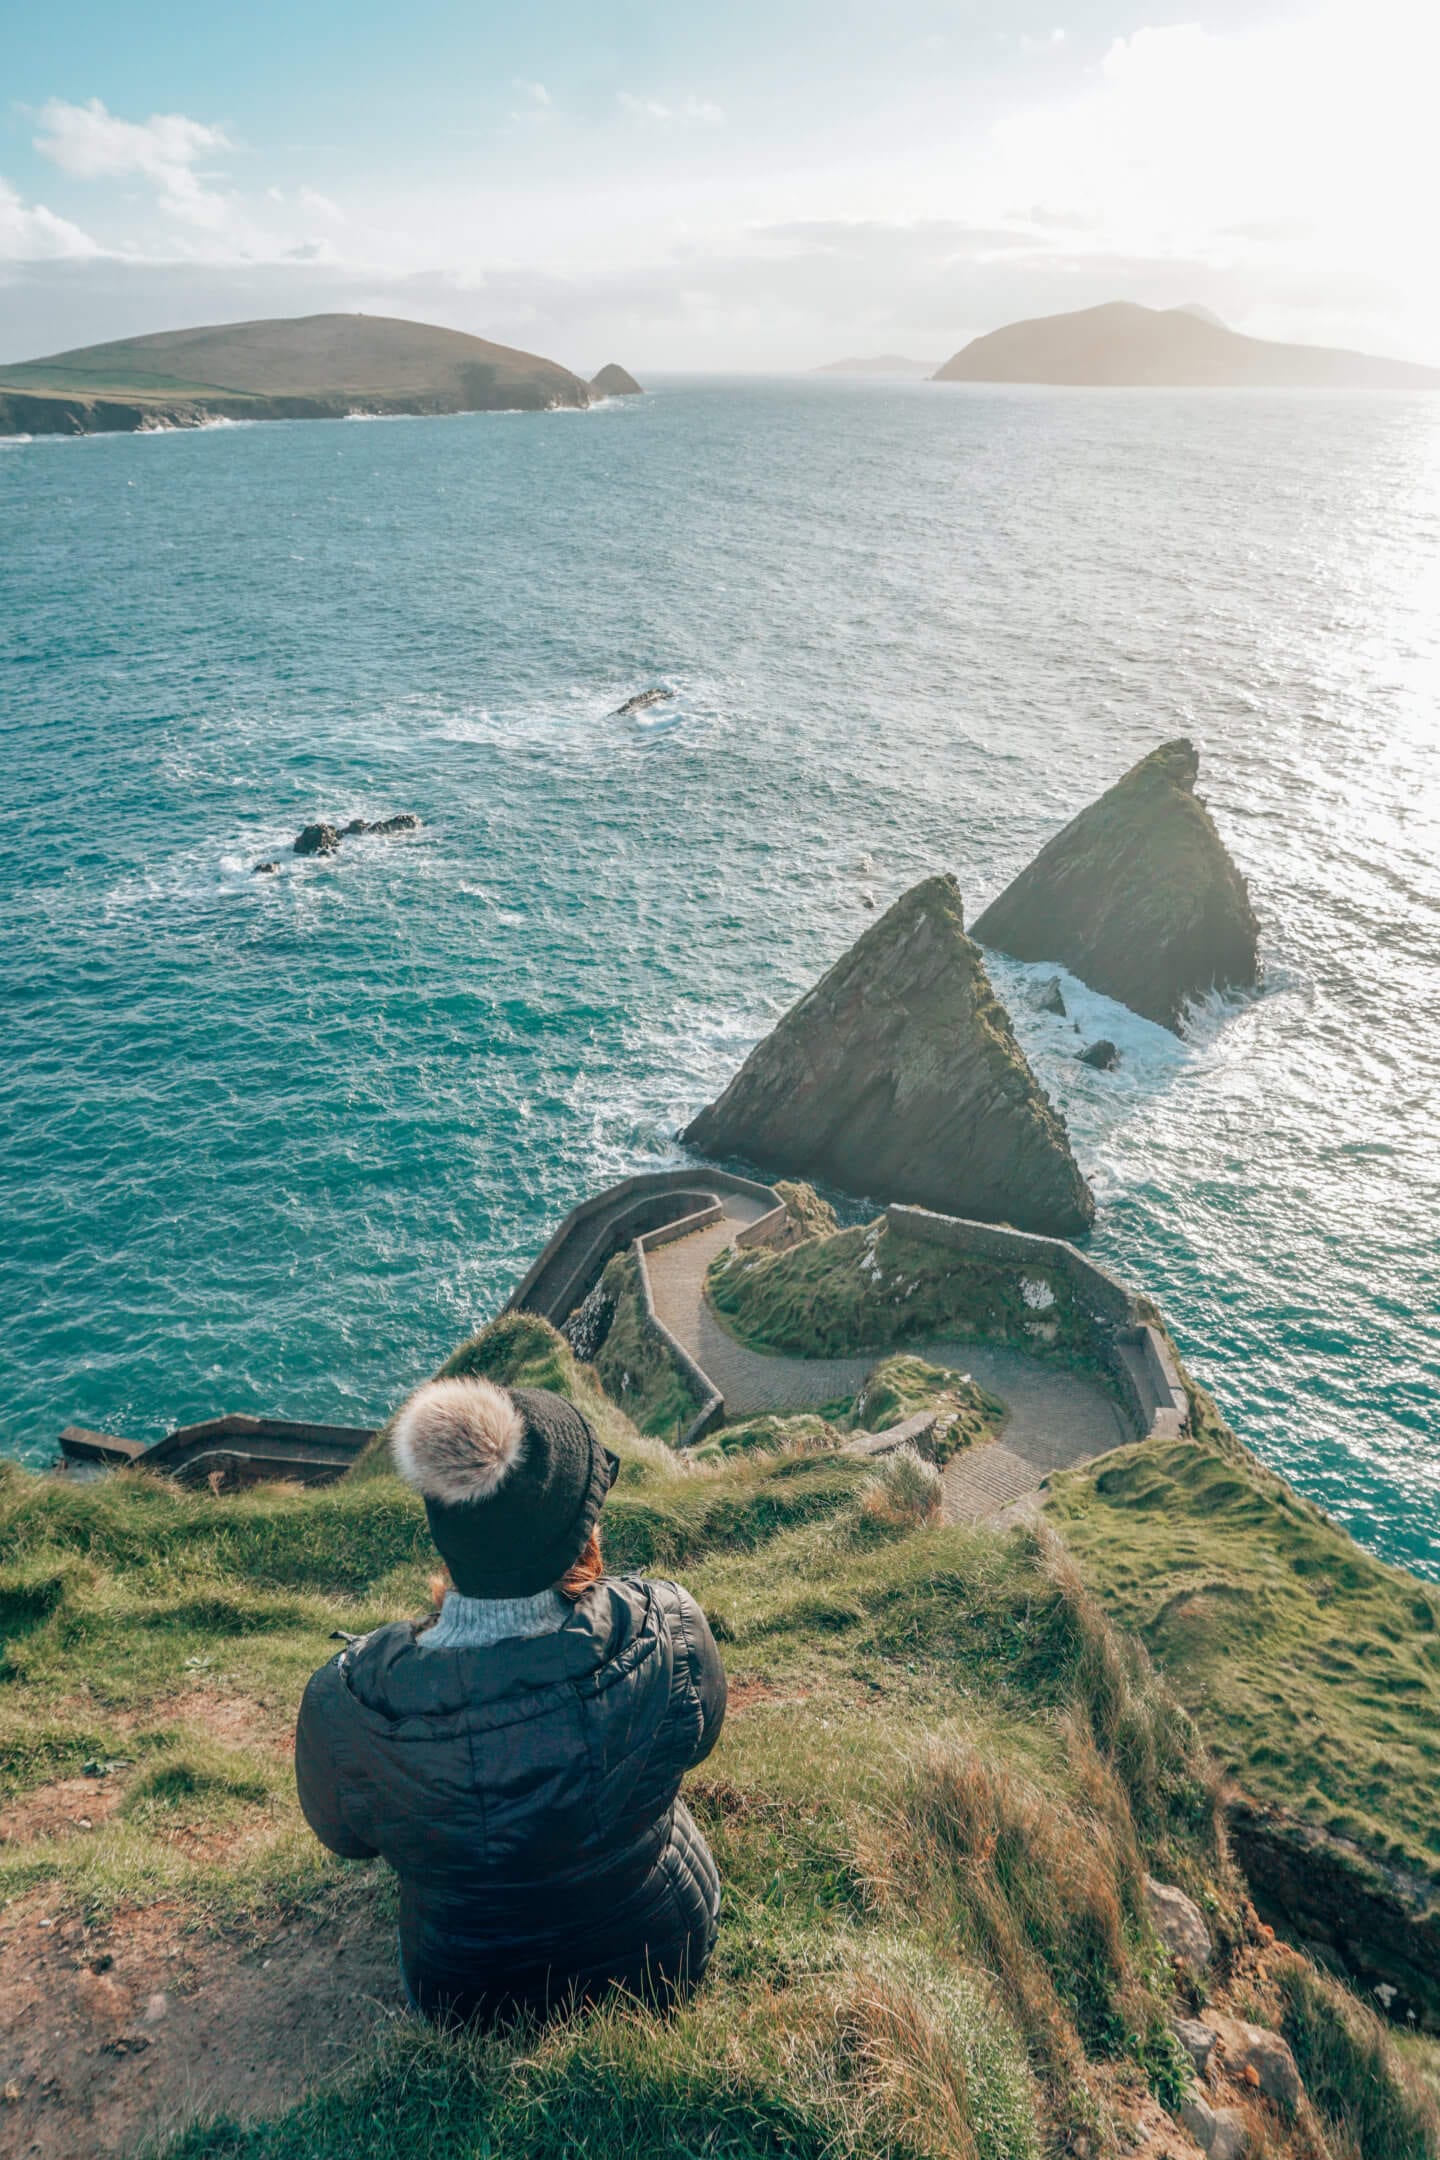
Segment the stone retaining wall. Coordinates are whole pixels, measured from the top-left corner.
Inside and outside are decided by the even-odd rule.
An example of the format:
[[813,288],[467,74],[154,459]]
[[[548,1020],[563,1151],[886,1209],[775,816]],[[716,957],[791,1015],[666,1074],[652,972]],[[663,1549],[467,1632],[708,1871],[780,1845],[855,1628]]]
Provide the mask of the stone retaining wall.
[[[712,1224],[725,1213],[720,1195],[735,1194],[768,1203],[765,1213],[739,1231],[736,1241],[747,1246],[771,1242],[789,1222],[784,1205],[771,1187],[724,1171],[687,1165],[670,1171],[636,1174],[579,1204],[561,1223],[505,1305],[504,1311],[534,1310],[560,1328],[593,1287],[613,1253],[628,1246],[636,1265],[642,1323],[694,1391],[699,1408],[679,1439],[682,1447],[692,1446],[724,1416],[723,1398],[711,1379],[657,1316],[645,1256],[648,1250]],[[660,1203],[667,1194],[688,1194],[699,1204],[676,1218],[627,1237],[622,1233],[650,1201]]]
[[1189,1401],[1162,1332],[1143,1319],[1138,1303],[1122,1283],[1066,1242],[995,1225],[954,1218],[910,1205],[893,1204],[886,1209],[887,1224],[897,1233],[1005,1265],[1036,1267],[1063,1280],[1077,1307],[1089,1316],[1093,1355],[1114,1383],[1123,1410],[1137,1437],[1177,1437],[1188,1429]]
[[633,1175],[580,1203],[563,1220],[506,1303],[504,1311],[532,1310],[559,1327],[583,1300],[614,1253],[633,1243],[633,1234],[610,1241],[644,1201],[683,1191],[708,1198],[731,1191],[769,1202],[772,1214],[780,1203],[771,1188],[721,1171],[688,1166],[673,1170]]

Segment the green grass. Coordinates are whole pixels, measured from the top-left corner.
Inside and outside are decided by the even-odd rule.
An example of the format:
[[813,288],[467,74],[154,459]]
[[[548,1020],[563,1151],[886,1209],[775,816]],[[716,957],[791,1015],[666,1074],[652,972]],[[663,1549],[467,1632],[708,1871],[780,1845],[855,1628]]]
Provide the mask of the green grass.
[[932,1438],[931,1451],[936,1462],[947,1463],[957,1452],[994,1436],[1003,1425],[1007,1413],[1004,1403],[966,1376],[911,1355],[899,1354],[881,1360],[866,1378],[851,1407],[849,1421],[854,1428],[878,1433],[923,1411],[937,1410],[940,1421]]
[[1208,1397],[1194,1392],[1194,1441],[1143,1443],[1059,1480],[1049,1514],[1114,1618],[1141,1636],[1233,1775],[1246,1790],[1394,1861],[1440,1871],[1440,1816],[1434,1802],[1440,1771],[1440,1592],[1372,1557],[1247,1453],[1224,1427]]
[[7,390],[66,398],[110,398],[126,402],[171,404],[177,401],[242,396],[214,383],[192,381],[160,372],[148,372],[129,361],[110,369],[85,367],[81,368],[29,363],[0,369],[0,393]]
[[609,1397],[623,1409],[642,1433],[676,1441],[701,1408],[698,1392],[648,1321],[640,1298],[635,1258],[627,1254],[616,1256],[607,1267],[602,1284],[615,1301],[612,1321],[596,1360],[596,1375]]
[[839,1226],[833,1207],[818,1194],[813,1186],[803,1181],[776,1180],[773,1188],[785,1206],[794,1233],[804,1238],[833,1234]]
[[1006,1412],[1003,1404],[967,1377],[914,1356],[900,1354],[878,1361],[855,1396],[828,1405],[819,1413],[768,1413],[722,1425],[694,1450],[694,1460],[703,1463],[742,1453],[816,1454],[838,1450],[853,1431],[881,1431],[923,1410],[936,1409],[940,1420],[928,1448],[939,1464],[1001,1428]]
[[873,1223],[813,1238],[782,1251],[732,1249],[713,1262],[706,1285],[710,1301],[739,1339],[759,1349],[825,1356],[880,1352],[932,1338],[999,1340],[1075,1362],[1088,1356],[1092,1324],[1062,1276],[1035,1266],[1024,1279],[1043,1285],[1053,1301],[1038,1311],[1026,1302],[1016,1270],[896,1232],[882,1218]]
[[1278,1977],[1283,2009],[1283,2028],[1309,2096],[1340,2151],[1359,2160],[1420,2160],[1440,2143],[1440,2106],[1424,2081],[1405,2078],[1394,2042],[1377,2018],[1332,1981],[1297,1959],[1282,1965]]
[[[348,2078],[267,2123],[196,2125],[166,2147],[168,2160],[411,2160],[550,2160],[721,2156],[736,2160],[1034,2160],[1063,2152],[1116,2153],[1126,2112],[1147,2089],[1174,2105],[1183,2071],[1164,2025],[1173,1977],[1145,1917],[1144,1872],[1178,1882],[1203,1903],[1223,1955],[1242,1938],[1242,1899],[1217,1829],[1217,1789],[1195,1730],[1136,1644],[1114,1628],[1049,1536],[921,1526],[874,1506],[876,1480],[863,1462],[798,1448],[681,1460],[634,1430],[544,1321],[514,1314],[462,1347],[449,1368],[558,1387],[600,1415],[624,1465],[601,1521],[611,1568],[679,1572],[708,1610],[732,1680],[732,1711],[717,1751],[685,1787],[722,1867],[725,1918],[713,1971],[694,2000],[669,2017],[618,2004],[540,2032],[445,2036],[401,2022],[384,2029]],[[125,1472],[89,1487],[0,1471],[1,1792],[16,1799],[99,1758],[119,1803],[87,1838],[17,1840],[0,1851],[0,1900],[44,1886],[47,1911],[107,1912],[166,1899],[191,1922],[268,1939],[283,1925],[394,1898],[383,1868],[348,1869],[321,1853],[299,1819],[283,1744],[304,1679],[333,1649],[332,1634],[424,1608],[432,1554],[421,1510],[373,1451],[362,1474],[321,1493],[269,1488],[212,1499]],[[1365,2059],[1395,2120],[1409,2090],[1399,2069]]]

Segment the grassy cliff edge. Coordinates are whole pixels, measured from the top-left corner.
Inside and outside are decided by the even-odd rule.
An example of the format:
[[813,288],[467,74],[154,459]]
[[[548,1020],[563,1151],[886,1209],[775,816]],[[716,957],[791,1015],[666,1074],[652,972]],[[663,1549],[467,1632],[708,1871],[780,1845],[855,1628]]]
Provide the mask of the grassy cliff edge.
[[[1215,1774],[1198,1731],[1133,1636],[1108,1619],[1053,1538],[938,1527],[874,1466],[775,1430],[764,1447],[684,1461],[642,1433],[543,1321],[507,1316],[460,1348],[445,1369],[560,1388],[598,1417],[624,1465],[603,1521],[611,1567],[680,1574],[710,1611],[732,1680],[731,1714],[718,1752],[686,1786],[725,1876],[725,1922],[714,1975],[692,2004],[668,2020],[622,2004],[542,2033],[447,2037],[396,2021],[382,1989],[349,2016],[342,2055],[321,2056],[326,1989],[273,2020],[263,2106],[222,2081],[210,2099],[220,2118],[177,2130],[168,2160],[320,2160],[341,2147],[386,2160],[423,2150],[461,2160],[582,2154],[993,2160],[1191,2150],[1174,2118],[1193,2082],[1170,2020],[1209,2003],[1283,2029],[1315,2072],[1298,2114],[1236,2084],[1222,2096],[1250,2121],[1254,2152],[1319,2160],[1431,2160],[1440,2149],[1430,2101],[1373,2019],[1260,1927],[1226,1853]],[[388,1968],[394,1893],[383,1868],[344,1868],[317,1849],[298,1817],[285,1749],[301,1684],[346,1632],[425,1606],[431,1553],[419,1504],[390,1474],[379,1442],[357,1476],[320,1493],[273,1487],[215,1499],[124,1472],[92,1486],[0,1470],[0,1994],[39,1974],[47,2015],[17,2021],[0,2081],[38,2156],[74,2149],[80,2109],[97,2153],[120,2147],[75,2081],[90,2060],[133,2096],[132,2132],[196,2105],[185,2041],[209,1994],[257,1988],[320,1942]],[[1146,1876],[1178,1884],[1207,1916],[1216,1962],[1204,1979],[1175,1967],[1152,1925]],[[86,2020],[106,1986],[132,2006],[100,2049]],[[146,2027],[146,1973],[170,1976],[165,2021]],[[1098,1529],[1076,1545],[1097,1580],[1108,1541]]]

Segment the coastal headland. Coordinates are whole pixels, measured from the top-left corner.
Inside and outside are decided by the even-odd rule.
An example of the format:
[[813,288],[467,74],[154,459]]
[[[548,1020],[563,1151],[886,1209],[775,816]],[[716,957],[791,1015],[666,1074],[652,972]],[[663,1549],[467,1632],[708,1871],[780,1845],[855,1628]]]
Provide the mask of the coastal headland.
[[445,328],[367,315],[324,314],[165,332],[83,348],[0,369],[0,432],[15,434],[83,434],[197,426],[222,422],[588,407],[600,392],[554,361]]
[[807,1186],[762,1187],[697,1164],[600,1193],[561,1224],[503,1312],[441,1368],[561,1391],[588,1411],[623,1464],[603,1525],[611,1570],[679,1574],[701,1596],[724,1649],[732,1693],[720,1751],[686,1789],[723,1866],[726,1920],[711,1980],[674,2018],[619,2004],[536,2036],[418,2035],[390,2015],[394,1891],[374,1868],[345,1869],[305,1837],[286,1753],[300,1685],[334,1638],[424,1606],[430,1554],[421,1505],[392,1472],[385,1427],[329,1485],[177,1480],[128,1467],[95,1481],[1,1470],[0,1976],[7,2117],[31,2154],[319,2155],[356,2136],[390,2160],[438,2132],[504,2156],[700,2150],[721,2121],[737,2160],[783,2150],[1035,2160],[1053,2152],[1434,2160],[1440,2124],[1431,2093],[1436,1858],[1426,1758],[1440,1702],[1435,1591],[1373,1560],[1252,1459],[1181,1365],[1158,1312],[1064,1243],[902,1207],[847,1229]]

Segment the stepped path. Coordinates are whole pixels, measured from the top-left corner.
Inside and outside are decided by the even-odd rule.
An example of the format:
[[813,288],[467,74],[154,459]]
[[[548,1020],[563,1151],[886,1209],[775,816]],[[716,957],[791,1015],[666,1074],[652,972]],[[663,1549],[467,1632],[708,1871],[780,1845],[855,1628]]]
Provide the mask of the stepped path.
[[[978,1343],[934,1341],[905,1346],[930,1361],[967,1374],[1007,1404],[1001,1439],[959,1455],[945,1470],[945,1514],[951,1521],[1014,1520],[1026,1513],[1045,1477],[1122,1445],[1132,1437],[1113,1401],[1097,1381],[1049,1366],[1011,1349]],[[875,1362],[875,1356],[816,1358],[758,1352],[737,1341],[723,1326],[703,1297],[707,1267],[763,1209],[745,1196],[724,1197],[724,1218],[646,1254],[656,1314],[721,1390],[729,1417],[811,1409],[853,1394]]]

